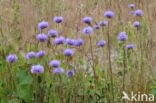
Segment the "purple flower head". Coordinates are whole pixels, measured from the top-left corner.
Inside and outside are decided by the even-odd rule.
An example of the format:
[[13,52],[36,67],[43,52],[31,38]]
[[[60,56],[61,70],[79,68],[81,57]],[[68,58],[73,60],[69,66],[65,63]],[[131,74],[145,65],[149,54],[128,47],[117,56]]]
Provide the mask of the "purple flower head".
[[17,62],[18,58],[15,54],[10,54],[6,57],[6,61],[10,63],[12,63]]
[[64,55],[67,56],[73,56],[75,52],[73,52],[75,51],[69,48],[68,48],[64,50]]
[[135,48],[136,46],[133,44],[128,44],[127,46],[126,44],[126,49],[130,50],[131,49]]
[[73,39],[68,38],[65,40],[65,44],[72,45],[76,44],[75,43],[75,40]]
[[131,11],[127,14],[131,15],[134,15],[134,11]]
[[135,7],[135,4],[129,4],[128,7],[132,9],[136,8]]
[[108,21],[100,21],[99,24],[101,26],[107,26],[108,25]]
[[49,30],[48,32],[48,36],[55,37],[57,37],[59,34],[57,30]]
[[81,38],[79,38],[75,40],[75,44],[73,45],[77,46],[80,46],[84,44],[85,43],[83,39]]
[[53,20],[54,22],[59,23],[63,22],[64,20],[65,19],[61,16],[57,16],[59,17],[54,17]]
[[128,39],[128,34],[127,36],[126,32],[120,32],[118,36],[118,40],[121,41],[129,40]]
[[140,27],[141,25],[142,24],[138,21],[134,21],[136,22],[133,22],[133,26],[136,27]]
[[39,74],[44,72],[44,67],[41,65],[33,65],[31,68],[31,73],[34,74]]
[[36,55],[37,58],[40,58],[46,55],[46,52],[42,50],[41,50],[37,52]]
[[75,75],[75,74],[74,70],[68,70],[66,73],[66,75],[70,77]]
[[104,17],[105,15],[106,17],[111,19],[111,18],[115,17],[115,13],[112,11],[107,11],[104,13]]
[[143,16],[143,11],[139,9],[137,10],[135,10],[134,13],[135,16],[140,16],[138,17]]
[[40,22],[38,25],[38,29],[43,29],[48,27],[49,26],[48,22],[44,21]]
[[54,74],[62,74],[64,71],[64,69],[62,68],[54,68],[53,71]]
[[99,25],[95,25],[94,24],[93,29],[100,29],[100,26]]
[[93,20],[93,18],[91,17],[84,17],[82,20],[83,22],[87,24],[91,24],[91,23]]
[[83,27],[82,33],[86,35],[88,35],[92,33],[93,32],[93,28],[89,26],[84,28]]
[[48,36],[45,34],[38,34],[36,37],[37,40],[41,42],[45,42],[45,41],[49,40]]
[[61,64],[62,63],[58,60],[53,60],[49,62],[49,65],[56,68],[60,66]]
[[104,47],[106,45],[106,41],[104,40],[100,40],[99,42],[98,40],[97,46],[100,47]]
[[55,39],[53,43],[57,45],[62,44],[65,42],[65,38],[61,36],[56,38]]
[[34,57],[36,57],[36,53],[32,51],[32,52],[27,53],[25,56],[26,59],[30,59]]

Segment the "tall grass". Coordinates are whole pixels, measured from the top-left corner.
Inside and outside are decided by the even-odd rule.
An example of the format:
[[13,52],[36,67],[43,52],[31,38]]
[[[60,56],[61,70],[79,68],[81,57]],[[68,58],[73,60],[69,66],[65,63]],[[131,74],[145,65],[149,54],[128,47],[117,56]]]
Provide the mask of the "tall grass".
[[[0,79],[0,103],[123,103],[121,102],[130,103],[129,101],[121,101],[123,91],[130,93],[131,91],[149,94],[151,93],[156,95],[156,83],[155,79],[156,67],[156,51],[156,37],[155,33],[156,21],[155,19],[156,15],[156,0],[80,0],[0,0]],[[73,47],[65,44],[56,46],[50,43],[55,38],[50,38],[50,42],[42,43],[36,40],[35,36],[40,33],[37,27],[38,23],[43,20],[48,21],[50,26],[41,32],[46,33],[50,29],[55,29],[59,31],[61,36],[68,38],[82,38],[85,40],[85,44],[79,47]],[[113,10],[116,14],[115,18],[111,19],[109,25],[101,28],[88,36],[82,34],[82,29],[88,24],[82,23],[81,19],[86,16],[91,16],[94,20],[93,24],[97,24],[102,20],[109,20],[102,14],[108,10]],[[62,61],[61,67],[65,69],[65,71],[70,70],[75,70],[75,76],[69,77],[64,73],[60,75],[57,75],[52,72],[54,68],[52,68],[48,65],[49,61],[55,59]],[[34,58],[27,60],[24,58],[25,54],[31,51],[36,52],[40,50],[45,50],[47,54],[42,58]],[[143,17],[137,17],[128,14],[131,10],[127,5],[132,3],[136,4],[136,9],[142,9],[144,13]],[[44,66],[45,70],[44,74],[33,74],[30,72],[31,66],[36,64],[40,64]],[[10,54],[17,54],[18,58],[18,62],[11,64],[6,62],[6,56]],[[122,43],[117,40],[118,33],[124,31],[128,34],[129,39]],[[63,55],[63,50],[66,48],[71,48],[76,52],[73,56],[69,58]],[[63,23],[59,24],[54,23],[51,19],[56,16],[63,16],[65,19]],[[107,40],[107,47],[100,48],[96,46],[99,40]],[[141,27],[137,29],[131,24],[136,20],[141,22]],[[131,50],[127,50],[124,46],[128,44],[136,44],[135,48]]]

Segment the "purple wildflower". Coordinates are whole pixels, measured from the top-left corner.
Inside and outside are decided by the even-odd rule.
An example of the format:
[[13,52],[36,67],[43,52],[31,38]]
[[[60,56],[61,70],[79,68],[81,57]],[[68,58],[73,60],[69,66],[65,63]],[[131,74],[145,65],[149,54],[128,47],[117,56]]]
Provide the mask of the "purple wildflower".
[[40,58],[46,55],[46,52],[42,50],[41,50],[37,52],[36,55],[37,58]]
[[38,29],[43,29],[48,27],[49,26],[48,22],[44,21],[40,22],[38,25]]
[[112,18],[116,15],[115,14],[113,11],[107,11],[104,13],[104,17],[105,15],[106,17],[111,19]]
[[82,20],[83,22],[87,24],[91,24],[91,23],[93,20],[93,18],[91,17],[84,17]]
[[120,41],[124,41],[128,39],[128,34],[127,36],[126,32],[120,32],[118,36],[118,40]]
[[100,21],[99,24],[101,26],[107,26],[108,25],[108,21]]
[[135,4],[129,4],[128,7],[132,9],[136,8],[135,7]]
[[89,26],[84,28],[83,27],[82,33],[86,35],[88,35],[92,33],[93,32],[93,28]]
[[75,44],[73,45],[77,46],[80,46],[84,44],[85,43],[83,39],[81,38],[79,38],[75,40]]
[[140,16],[138,17],[143,16],[143,11],[139,9],[137,10],[135,10],[134,13],[135,16]]
[[138,21],[134,21],[136,22],[133,22],[133,26],[136,27],[140,27],[141,25],[142,24]]
[[59,37],[55,38],[54,42],[53,43],[57,45],[62,44],[65,42],[65,38],[61,36],[62,37]]
[[59,17],[54,17],[53,20],[54,22],[59,23],[63,22],[64,20],[65,19],[61,16],[57,16]]
[[106,41],[104,40],[100,40],[99,42],[98,40],[97,46],[100,47],[104,47],[106,45]]
[[131,15],[134,15],[134,11],[131,11],[127,14]]
[[68,70],[66,73],[66,75],[70,77],[73,76],[74,76],[75,73],[74,70]]
[[37,40],[41,42],[44,42],[48,40],[49,39],[47,35],[45,34],[38,34],[36,37]]
[[133,44],[129,44],[125,46],[127,47],[126,48],[129,50],[135,48],[135,45]]
[[75,52],[73,52],[75,51],[69,48],[68,48],[64,50],[64,55],[67,56],[73,56]]
[[59,34],[57,30],[49,30],[48,32],[48,36],[55,37],[57,37]]
[[26,59],[30,59],[36,56],[36,53],[32,51],[32,52],[27,53],[25,56]]
[[100,29],[100,26],[99,25],[95,25],[94,24],[93,29]]
[[60,66],[61,64],[59,60],[53,60],[49,62],[49,65],[56,68]]
[[44,72],[44,67],[41,65],[33,65],[31,68],[31,73],[34,74],[39,74]]
[[53,71],[54,74],[62,74],[64,71],[64,69],[62,68],[54,68]]
[[73,39],[68,38],[65,40],[65,44],[72,45],[76,44],[75,43],[75,40]]
[[10,63],[12,63],[17,62],[18,58],[15,54],[10,54],[6,57],[6,61]]

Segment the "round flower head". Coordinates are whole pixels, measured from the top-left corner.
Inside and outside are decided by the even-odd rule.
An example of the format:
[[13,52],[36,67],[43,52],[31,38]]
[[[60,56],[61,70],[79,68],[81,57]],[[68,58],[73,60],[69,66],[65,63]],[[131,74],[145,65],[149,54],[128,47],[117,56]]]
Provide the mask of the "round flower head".
[[61,16],[57,16],[59,17],[54,17],[53,20],[54,22],[59,23],[63,22],[64,20],[65,19]]
[[120,32],[118,36],[118,40],[120,41],[124,41],[128,39],[128,37],[126,33],[127,32]]
[[66,73],[66,75],[70,77],[73,76],[74,76],[75,73],[74,70],[68,70]]
[[64,69],[62,68],[54,68],[53,71],[54,74],[62,74],[64,71]]
[[64,37],[59,37],[55,38],[55,39],[53,43],[57,45],[62,44],[64,43],[65,39]]
[[91,23],[93,20],[93,18],[91,17],[84,17],[82,20],[83,22],[87,24],[91,24]]
[[41,65],[33,65],[31,68],[31,73],[34,74],[39,74],[44,72],[44,67]]
[[139,9],[137,10],[135,10],[134,13],[135,16],[143,16],[143,11]]
[[84,44],[85,43],[83,39],[81,38],[79,38],[75,40],[75,44],[73,45],[77,46],[80,46]]
[[104,47],[106,45],[106,41],[104,40],[100,40],[99,42],[98,40],[97,46],[100,47]]
[[116,14],[112,11],[107,11],[104,13],[104,17],[105,16],[108,18],[113,18],[115,15]]
[[141,25],[142,24],[138,21],[134,21],[136,22],[133,22],[133,26],[136,27],[140,27]]
[[15,54],[10,54],[6,57],[6,61],[10,63],[12,63],[17,62],[18,58]]
[[37,58],[40,58],[46,55],[46,52],[42,50],[41,50],[37,52],[36,55]]
[[57,37],[59,34],[57,30],[49,30],[48,32],[48,36],[55,37]]
[[128,44],[127,46],[126,44],[126,49],[130,50],[131,49],[135,48],[135,45],[133,44]]
[[75,52],[74,51],[74,50],[68,48],[64,50],[64,55],[67,56],[73,56]]
[[128,7],[132,9],[136,8],[135,7],[135,4],[129,4]]
[[65,44],[72,45],[74,45],[75,41],[76,40],[68,38],[65,40]]
[[25,56],[26,59],[30,59],[36,56],[36,53],[32,51],[32,52],[27,53]]
[[43,29],[48,27],[49,26],[48,22],[44,21],[40,22],[38,25],[38,29]]
[[102,26],[107,26],[108,25],[108,21],[100,21],[99,25]]
[[36,37],[37,40],[41,42],[44,42],[48,40],[49,39],[47,35],[43,34],[38,34]]
[[134,15],[134,11],[131,11],[127,14],[131,15]]
[[95,25],[94,24],[93,29],[100,29],[100,26],[99,25]]
[[56,68],[60,66],[61,64],[59,60],[53,60],[49,62],[49,65]]
[[89,26],[84,28],[83,27],[82,33],[86,35],[88,35],[92,33],[93,32],[93,28]]

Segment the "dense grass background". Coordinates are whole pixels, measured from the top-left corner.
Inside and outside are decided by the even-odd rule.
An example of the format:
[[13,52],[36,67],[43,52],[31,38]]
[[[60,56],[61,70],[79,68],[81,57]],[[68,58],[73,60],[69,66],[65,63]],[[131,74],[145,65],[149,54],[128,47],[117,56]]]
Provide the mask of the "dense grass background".
[[[156,95],[156,42],[156,0],[0,0],[0,103],[122,103],[121,99],[123,90],[128,93],[132,91],[136,92],[147,93],[147,94],[152,93]],[[76,52],[74,56],[69,60],[62,54],[64,49],[68,47],[67,45],[62,45],[55,48],[52,44],[49,48],[46,43],[38,43],[35,37],[39,32],[36,25],[43,20],[48,21],[51,25],[42,32],[46,33],[50,29],[57,29],[62,36],[72,38],[83,38],[86,43],[80,48],[73,48]],[[109,20],[102,15],[106,10],[111,10],[116,13],[116,17],[111,20],[109,27],[104,27],[94,31],[94,32],[91,36],[93,49],[91,51],[89,37],[82,34],[81,32],[83,27],[88,26],[82,22],[81,19],[86,16],[90,16],[94,18],[95,24],[102,20]],[[72,77],[68,77],[64,74],[60,75],[56,75],[50,72],[52,68],[48,66],[48,62],[53,59],[58,59],[62,61],[62,67],[66,70],[75,69],[77,73]],[[108,47],[101,48],[97,48],[96,43],[99,39],[107,40],[107,34],[110,33],[111,56],[113,73],[111,75],[109,70],[108,51]],[[44,58],[27,60],[23,57],[27,52],[34,51],[38,51],[40,50],[44,50],[48,53]],[[137,17],[128,14],[131,10],[127,5],[132,3],[136,4],[136,9],[142,9],[144,13],[143,17]],[[45,73],[38,75],[34,75],[30,73],[30,67],[35,64],[42,64],[45,68]],[[11,53],[16,54],[19,58],[18,62],[13,64],[6,63],[6,56]],[[128,34],[129,38],[124,44],[120,43],[117,39],[118,33],[124,31]],[[56,16],[62,16],[66,19],[62,24],[56,24],[51,19]],[[132,43],[137,45],[135,49],[129,51],[123,49],[123,45]],[[138,29],[132,26],[132,23],[137,20],[143,25]],[[93,77],[92,68],[92,64],[95,64],[94,67],[98,76]],[[91,53],[93,52],[94,59],[92,60]],[[111,84],[111,76],[114,82]],[[123,81],[125,85],[123,89]],[[122,54],[125,50],[125,55]]]

